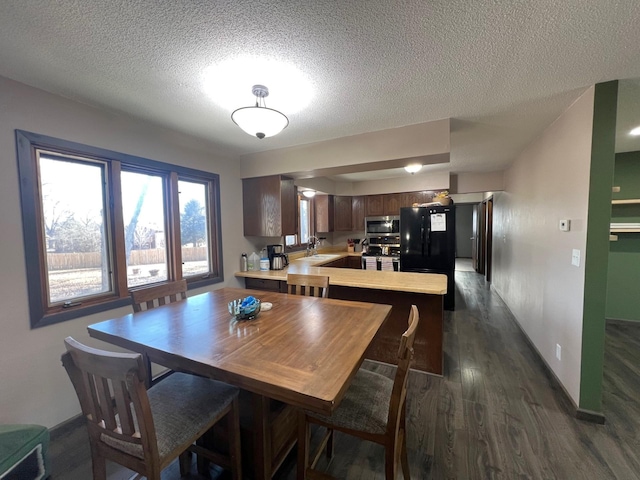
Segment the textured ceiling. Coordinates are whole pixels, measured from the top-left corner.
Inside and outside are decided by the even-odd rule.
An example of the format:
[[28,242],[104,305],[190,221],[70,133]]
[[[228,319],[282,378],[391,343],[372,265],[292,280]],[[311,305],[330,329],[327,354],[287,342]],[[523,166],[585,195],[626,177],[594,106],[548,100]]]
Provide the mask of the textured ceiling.
[[[496,170],[504,167],[591,84],[613,79],[640,77],[640,5],[638,1],[541,0],[355,1],[141,0],[24,0],[0,2],[0,75],[92,105],[133,116],[217,143],[224,152],[240,155],[452,117],[451,170],[455,172]],[[250,137],[230,121],[230,110],[204,91],[204,73],[214,65],[245,54],[280,61],[297,68],[312,84],[311,102],[305,109],[289,114],[290,126],[279,135],[263,140]],[[253,100],[250,93],[236,107],[249,105]],[[276,93],[269,107],[278,108]],[[271,92],[278,92],[278,84],[269,84]]]

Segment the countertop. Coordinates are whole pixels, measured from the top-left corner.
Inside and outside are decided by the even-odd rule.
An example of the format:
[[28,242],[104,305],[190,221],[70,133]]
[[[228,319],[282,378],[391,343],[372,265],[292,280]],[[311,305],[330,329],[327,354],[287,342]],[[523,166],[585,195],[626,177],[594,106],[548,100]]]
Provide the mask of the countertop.
[[330,285],[383,290],[399,291],[437,295],[443,295],[447,293],[447,275],[437,274],[368,270],[362,270],[346,268],[323,267],[322,265],[347,256],[361,256],[361,253],[333,253],[322,253],[316,257],[300,257],[290,260],[289,266],[282,270],[236,272],[234,276],[239,277],[286,281],[288,273],[324,275],[329,276]]

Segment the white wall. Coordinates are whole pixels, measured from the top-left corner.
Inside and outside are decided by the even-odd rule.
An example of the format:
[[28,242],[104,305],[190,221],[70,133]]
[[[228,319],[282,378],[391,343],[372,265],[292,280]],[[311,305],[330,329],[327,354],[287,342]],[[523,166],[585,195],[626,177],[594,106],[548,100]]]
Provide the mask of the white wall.
[[450,122],[448,118],[436,121],[350,136],[292,147],[248,154],[241,157],[241,174],[243,178],[298,172],[314,172],[314,176],[322,176],[359,171],[361,165],[380,162],[387,168],[402,167],[408,163],[403,159],[415,158],[415,163],[429,164],[434,163],[445,163],[449,161],[450,143]]
[[501,191],[504,187],[504,171],[486,172],[481,172],[467,173],[463,173],[452,175],[451,184],[451,192],[460,194],[478,192],[497,191]]
[[80,341],[97,345],[101,343],[89,339],[86,326],[95,322],[129,313],[131,309],[127,307],[31,330],[29,320],[15,140],[15,128],[156,160],[220,174],[222,238],[225,279],[224,285],[239,286],[233,274],[238,268],[240,252],[250,250],[242,231],[242,194],[238,160],[217,155],[216,147],[183,135],[67,100],[0,77],[0,164],[2,168],[0,179],[0,227],[2,232],[0,254],[0,290],[2,294],[2,307],[0,311],[0,423],[35,423],[51,427],[81,412],[71,384],[60,362],[64,338],[70,334]]
[[[585,251],[594,96],[594,89],[590,88],[536,140],[521,154],[505,174],[505,192],[494,194],[494,221],[493,286],[509,307],[522,327],[575,402],[579,404],[584,283],[584,257],[579,268],[571,265],[572,249],[579,249],[583,256]],[[557,226],[560,219],[571,219],[571,232],[561,232]],[[562,361],[556,359],[556,343],[562,346]]]

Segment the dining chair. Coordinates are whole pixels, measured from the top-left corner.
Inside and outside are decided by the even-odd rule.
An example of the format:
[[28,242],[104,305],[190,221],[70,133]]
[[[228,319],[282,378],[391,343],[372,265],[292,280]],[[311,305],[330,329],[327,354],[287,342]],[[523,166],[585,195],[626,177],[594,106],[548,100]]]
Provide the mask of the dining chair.
[[[383,445],[385,449],[385,480],[395,480],[399,462],[401,463],[404,479],[408,480],[410,476],[406,446],[406,436],[405,417],[408,374],[413,356],[413,345],[419,320],[418,308],[412,304],[408,320],[408,329],[402,334],[398,355],[397,369],[393,380],[380,374],[364,369],[359,369],[338,408],[329,416],[299,409],[298,420],[298,455],[297,476],[299,480],[306,479],[309,474],[319,474],[313,471],[325,447],[327,448],[327,458],[331,458],[333,454],[333,436],[335,430]],[[325,427],[327,431],[310,463],[310,424],[315,424]]]
[[329,290],[329,277],[320,275],[288,274],[287,277],[287,292],[291,294],[327,298]]
[[179,281],[167,283],[151,287],[134,290],[130,292],[133,306],[134,312],[138,312],[151,309],[163,305],[186,299],[187,283],[185,279]]
[[[197,453],[199,470],[204,473],[210,461],[232,471],[234,480],[242,479],[241,464],[238,388],[206,378],[182,373],[175,373],[159,384],[149,389],[145,385],[145,371],[142,356],[138,354],[108,352],[83,345],[68,336],[64,341],[67,351],[62,356],[62,362],[75,388],[88,429],[94,480],[106,480],[106,460],[113,461],[151,480],[160,480],[162,470],[179,457],[181,476],[189,473],[192,452]],[[226,415],[227,419],[229,454],[225,455],[209,450],[201,438]]]
[[[156,286],[134,290],[130,292],[134,312],[139,312],[149,310],[168,303],[172,303],[186,299],[187,284],[186,279],[168,283]],[[146,376],[148,386],[155,385],[174,372],[168,369],[163,371],[154,377],[152,374],[151,362],[147,356],[143,355],[147,375]]]

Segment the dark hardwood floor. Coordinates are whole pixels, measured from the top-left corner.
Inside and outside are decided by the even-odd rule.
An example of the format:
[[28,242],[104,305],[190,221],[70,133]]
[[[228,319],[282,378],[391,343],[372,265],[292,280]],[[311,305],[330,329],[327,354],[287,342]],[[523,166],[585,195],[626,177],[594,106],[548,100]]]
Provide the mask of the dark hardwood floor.
[[[528,345],[506,306],[489,288],[481,276],[470,272],[456,272],[457,292],[456,311],[445,313],[445,374],[442,378],[414,371],[410,373],[408,403],[408,445],[410,466],[413,479],[554,479],[563,480],[640,479],[640,324],[608,325],[607,330],[603,403],[607,424],[598,425],[580,421],[571,416],[570,408],[562,393],[554,388],[540,361]],[[384,478],[382,448],[338,433],[336,437],[336,455],[326,470],[335,477],[352,480],[379,480]],[[86,432],[78,427],[51,443],[52,480],[90,479],[91,471]],[[295,479],[295,450],[274,478],[288,480]],[[109,480],[128,479],[132,473],[111,464]],[[393,375],[393,367],[366,361],[364,367],[389,375]],[[163,479],[171,480],[180,478],[176,463],[163,472]],[[213,472],[216,478],[230,478],[225,473]]]

